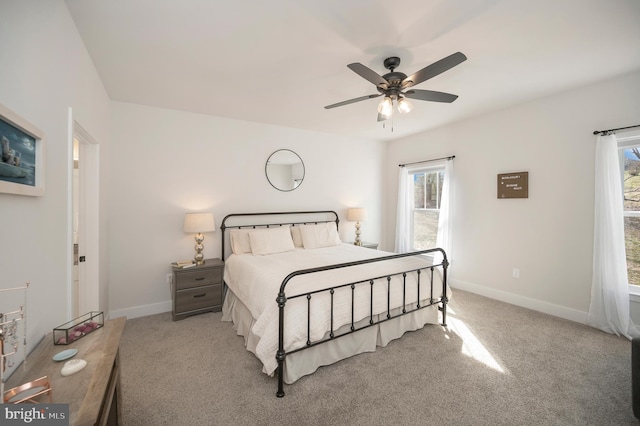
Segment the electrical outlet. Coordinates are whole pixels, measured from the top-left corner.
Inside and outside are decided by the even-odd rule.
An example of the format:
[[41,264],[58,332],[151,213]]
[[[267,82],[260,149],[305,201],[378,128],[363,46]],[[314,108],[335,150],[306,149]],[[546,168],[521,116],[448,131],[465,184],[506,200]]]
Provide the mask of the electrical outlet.
[[169,273],[167,273],[166,278],[166,283],[170,285],[172,281],[173,277],[173,274]]
[[520,274],[520,270],[517,268],[513,268],[512,274],[514,278],[519,278]]

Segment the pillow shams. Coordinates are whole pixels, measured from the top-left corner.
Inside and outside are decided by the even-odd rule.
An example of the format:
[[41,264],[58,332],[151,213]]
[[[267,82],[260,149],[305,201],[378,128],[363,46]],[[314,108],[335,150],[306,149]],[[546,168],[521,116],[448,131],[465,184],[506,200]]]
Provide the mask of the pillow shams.
[[251,246],[249,237],[249,233],[254,229],[231,229],[230,232],[230,238],[232,253],[237,254],[251,253]]
[[303,247],[302,235],[300,230],[301,226],[299,225],[297,226],[292,226],[290,227],[292,239],[295,247]]
[[251,251],[254,255],[264,255],[276,253],[280,253],[295,250],[289,226],[280,226],[278,227],[253,230],[249,232],[250,247]]
[[321,223],[313,225],[305,225],[300,227],[303,245],[305,249],[311,249],[339,245],[341,242],[337,231],[336,224],[332,222],[328,222],[326,223]]

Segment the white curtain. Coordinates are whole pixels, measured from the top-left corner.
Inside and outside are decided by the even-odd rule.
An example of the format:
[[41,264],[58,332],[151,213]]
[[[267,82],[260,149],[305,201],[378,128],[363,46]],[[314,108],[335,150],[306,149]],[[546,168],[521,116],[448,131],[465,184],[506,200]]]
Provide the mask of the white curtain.
[[[436,247],[442,248],[445,252],[449,262],[451,262],[452,256],[451,250],[452,234],[452,229],[450,225],[451,215],[452,184],[453,174],[453,160],[450,159],[445,162],[444,178],[439,216],[438,228],[436,244]],[[438,263],[442,260],[440,254],[434,258]]]
[[639,335],[630,317],[629,294],[624,233],[622,178],[616,136],[612,135],[599,135],[596,142],[595,173],[594,245],[592,286],[591,291],[591,300],[587,320],[588,324],[609,333],[626,336],[628,338]]
[[407,166],[399,167],[398,184],[398,196],[397,207],[396,230],[395,253],[405,253],[411,251],[410,238],[411,208],[413,196],[409,182],[409,176]]
[[[412,250],[411,241],[411,218],[413,202],[413,189],[410,179],[413,175],[410,173],[416,171],[416,169],[423,169],[424,165],[411,168],[407,167],[400,167],[398,178],[398,199],[397,210],[396,231],[395,252],[400,253],[408,252]],[[451,261],[451,228],[450,224],[452,191],[453,161],[450,159],[444,162],[444,179],[442,192],[437,235],[436,246],[444,249],[447,254],[448,260]],[[436,256],[436,261],[442,260]],[[437,167],[437,165],[433,165],[430,167]]]

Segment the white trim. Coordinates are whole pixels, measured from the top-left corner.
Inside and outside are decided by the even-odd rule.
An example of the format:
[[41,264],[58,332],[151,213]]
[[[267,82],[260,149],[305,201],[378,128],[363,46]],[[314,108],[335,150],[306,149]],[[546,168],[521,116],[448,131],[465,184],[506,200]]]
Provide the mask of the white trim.
[[406,166],[408,175],[412,175],[426,173],[435,173],[446,170],[445,169],[446,160],[443,160],[440,164],[440,162],[430,165],[426,166]]
[[81,126],[78,122],[74,121],[73,124],[73,130],[76,137],[83,142],[92,145],[98,145],[98,142]]
[[67,135],[67,162],[66,166],[67,174],[67,229],[66,236],[67,270],[66,278],[67,286],[67,320],[72,320],[74,309],[73,286],[73,262],[74,258],[73,249],[73,240],[72,236],[73,232],[73,160],[73,112],[70,106],[68,110]]
[[168,301],[162,302],[146,305],[142,305],[129,308],[121,309],[117,310],[113,310],[109,312],[109,318],[115,318],[124,316],[130,319],[152,315],[172,311],[172,304],[170,300]]
[[83,267],[81,282],[83,286],[84,291],[80,293],[83,299],[80,304],[85,311],[106,311],[107,301],[101,299],[100,282],[99,221],[100,217],[99,206],[99,166],[100,144],[75,120],[73,107],[68,107],[68,190],[69,198],[68,203],[67,234],[69,256],[68,261],[68,314],[71,319],[71,313],[73,309],[72,286],[73,252],[72,248],[73,210],[73,138],[77,138],[80,143],[79,148],[83,170],[80,170],[82,184],[79,189],[84,207],[82,214],[84,241],[83,254],[89,260]]
[[637,130],[630,135],[629,136],[619,137],[616,138],[618,146],[619,149],[632,147],[638,145],[639,142],[637,142],[640,138],[640,131]]
[[[640,146],[640,131],[636,130],[630,135],[623,137],[616,137],[620,159],[621,184],[624,191],[624,175],[625,171],[624,167],[625,161],[624,151],[627,149]],[[631,302],[640,303],[640,286],[629,284],[629,298]],[[633,211],[623,210],[623,217],[640,217],[640,211]]]
[[638,285],[629,284],[629,298],[631,302],[640,303],[640,286]]
[[[558,305],[518,295],[500,290],[493,289],[475,284],[458,280],[451,279],[450,286],[454,289],[458,289],[470,292],[514,305],[519,306],[561,318],[584,324],[587,324],[587,317],[588,313]],[[455,298],[455,291],[452,296]]]

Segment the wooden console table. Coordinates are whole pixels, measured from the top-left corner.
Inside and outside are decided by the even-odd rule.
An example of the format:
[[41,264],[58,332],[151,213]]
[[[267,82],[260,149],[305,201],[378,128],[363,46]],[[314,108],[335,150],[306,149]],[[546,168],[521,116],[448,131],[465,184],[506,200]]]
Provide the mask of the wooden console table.
[[[103,327],[68,345],[54,345],[52,333],[47,334],[27,358],[27,368],[18,367],[6,384],[5,390],[45,376],[50,377],[52,402],[69,404],[70,425],[121,425],[122,401],[120,379],[119,344],[126,320],[125,316],[106,321]],[[66,349],[77,349],[78,353],[72,359],[83,359],[88,362],[84,369],[70,376],[61,376],[61,369],[66,361],[57,362],[52,359],[54,355]],[[41,403],[48,403],[48,397],[43,397]]]

